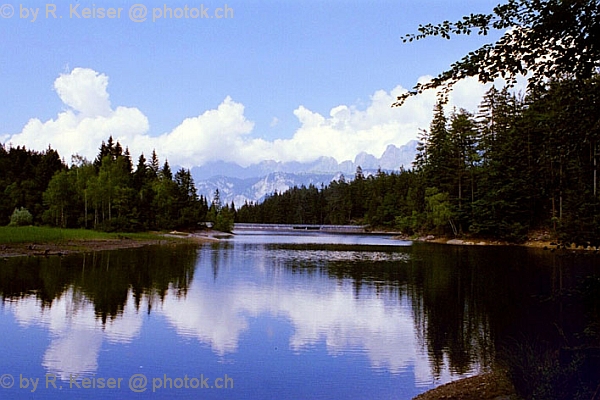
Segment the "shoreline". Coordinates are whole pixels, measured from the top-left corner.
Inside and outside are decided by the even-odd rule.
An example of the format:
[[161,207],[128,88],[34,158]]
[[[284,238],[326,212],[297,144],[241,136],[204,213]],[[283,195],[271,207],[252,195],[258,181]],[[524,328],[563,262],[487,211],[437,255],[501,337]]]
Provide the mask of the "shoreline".
[[420,394],[411,400],[431,400],[444,399],[477,400],[520,400],[514,387],[505,374],[496,371],[483,373],[470,377],[460,379],[437,387]]
[[123,237],[112,239],[74,239],[63,241],[58,241],[38,242],[34,241],[15,243],[0,243],[0,258],[14,257],[49,256],[56,255],[61,256],[79,253],[122,249],[139,248],[154,245],[164,245],[176,243],[194,242],[199,243],[211,243],[219,240],[217,232],[195,233],[172,232],[167,234],[156,234],[156,238],[148,239],[141,239],[127,238],[125,233]]
[[[521,247],[534,248],[552,251],[552,252],[557,250],[575,252],[597,252],[598,250],[590,246],[586,248],[570,246],[566,247],[559,245],[556,241],[545,239],[531,239],[521,243],[513,243],[499,240],[481,239],[476,238],[460,239],[437,238],[428,240],[425,238],[419,238],[417,239],[413,239],[414,242],[427,243],[432,243],[463,246],[490,246],[513,247]],[[404,237],[396,237],[401,240],[411,240]]]
[[[394,235],[393,238],[398,240],[409,241],[420,243],[430,243],[454,245],[475,246],[514,246],[538,248],[557,249],[562,247],[557,244],[558,240],[552,237],[548,230],[535,230],[530,232],[526,241],[519,243],[511,242],[496,238],[471,236],[468,234],[461,237],[441,235],[437,236],[432,234],[424,234],[419,236],[403,234],[402,232],[391,230],[384,230],[373,229],[368,233]],[[575,247],[568,247],[567,250],[575,250]]]
[[[166,245],[175,241],[203,243],[212,243],[217,242],[224,237],[229,237],[233,234],[210,230],[204,230],[191,233],[175,231],[160,234],[155,232],[155,238],[128,238],[126,233],[120,234],[118,238],[94,239],[71,239],[63,241],[37,241],[33,240],[16,243],[0,243],[0,257],[38,256],[63,255],[86,252],[135,248],[153,245]],[[512,243],[500,240],[469,237],[462,239],[429,235],[416,238],[388,231],[387,234],[396,234],[393,239],[423,243],[430,243],[465,246],[501,246],[505,247],[514,246],[537,248],[553,251],[562,248],[551,240],[545,232],[534,236],[523,243]],[[596,249],[590,248],[584,249],[580,248],[568,247],[563,250],[591,251]],[[384,233],[384,231],[375,230],[364,234],[373,234]]]
[[553,251],[557,250],[576,251],[597,251],[591,245],[586,248],[570,246],[566,247],[560,245],[556,239],[552,239],[545,235],[535,235],[524,242],[520,243],[509,242],[498,239],[472,237],[458,238],[452,238],[444,236],[437,237],[433,235],[422,236],[417,238],[407,236],[399,234],[393,237],[398,240],[410,241],[420,243],[430,243],[465,246],[492,246],[515,247],[521,247],[536,248]]
[[[442,237],[438,238],[430,236],[422,237],[412,240],[416,242],[445,244],[452,245],[477,246],[514,246],[538,248],[553,248],[558,247],[555,242],[549,239],[531,239],[521,243],[515,243],[494,239],[474,238],[476,237],[467,238],[463,239]],[[399,236],[403,240],[407,240],[405,237]]]

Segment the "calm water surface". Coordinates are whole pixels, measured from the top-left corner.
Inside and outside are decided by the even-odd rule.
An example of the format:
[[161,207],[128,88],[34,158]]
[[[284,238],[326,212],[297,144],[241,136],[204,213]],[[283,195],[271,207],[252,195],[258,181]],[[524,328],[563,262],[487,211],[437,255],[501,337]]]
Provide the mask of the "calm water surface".
[[[58,258],[16,258],[0,261],[0,346],[0,398],[151,398],[340,399],[408,399],[435,386],[491,368],[501,343],[524,336],[556,340],[552,326],[570,312],[550,306],[544,299],[593,270],[596,259],[557,258],[554,254],[521,248],[466,247],[405,243],[384,236],[299,233],[240,232],[235,238],[203,246],[180,245],[94,253]],[[111,377],[119,387],[107,389]]]

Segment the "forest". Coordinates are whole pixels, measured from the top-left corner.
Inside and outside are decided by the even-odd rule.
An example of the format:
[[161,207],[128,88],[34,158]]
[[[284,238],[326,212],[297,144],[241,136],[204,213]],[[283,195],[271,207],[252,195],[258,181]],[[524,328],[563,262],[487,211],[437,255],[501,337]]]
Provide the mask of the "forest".
[[134,170],[129,150],[110,137],[107,142],[103,142],[95,161],[90,161],[80,156],[73,156],[71,166],[66,165],[57,152],[50,148],[42,152],[0,145],[0,189],[2,196],[0,203],[0,225],[47,225],[65,228],[85,228],[106,231],[139,231],[181,229],[196,229],[201,222],[210,221],[221,230],[230,230],[233,223],[233,216],[229,205],[221,206],[218,194],[210,205],[204,196],[198,196],[190,171],[182,168],[173,174],[167,160],[161,167],[155,150],[148,161],[142,153]]
[[[471,235],[520,242],[536,229],[548,232],[564,244],[600,246],[600,215],[598,196],[598,147],[600,124],[600,45],[600,6],[597,0],[566,1],[556,0],[509,0],[487,14],[470,14],[455,22],[419,25],[418,32],[404,35],[403,42],[418,41],[434,36],[446,39],[461,35],[486,35],[491,29],[505,32],[500,39],[471,52],[426,83],[420,83],[397,99],[393,106],[401,106],[409,98],[430,90],[438,90],[438,99],[429,128],[421,131],[417,157],[412,167],[393,172],[364,173],[359,166],[352,180],[342,177],[326,186],[295,187],[283,193],[274,193],[260,204],[222,205],[217,191],[210,205],[204,196],[198,196],[189,170],[181,169],[173,174],[166,160],[161,169],[155,151],[148,162],[142,153],[134,170],[129,151],[109,138],[93,162],[75,155],[69,167],[50,146],[44,153],[0,144],[0,224],[39,224],[109,230],[195,229],[201,221],[213,221],[215,229],[230,230],[234,222],[329,224],[357,223],[398,230],[408,235],[430,233],[452,236]],[[508,87],[489,89],[475,112],[459,109],[445,110],[453,85],[466,77],[475,77],[483,84],[502,78]],[[515,93],[509,89],[521,75],[529,82],[525,93]]]
[[155,151],[147,161],[142,153],[134,169],[129,150],[111,138],[101,144],[97,157],[92,162],[75,155],[69,167],[51,147],[42,152],[0,145],[0,189],[3,195],[0,204],[0,224],[30,224],[86,228],[107,231],[139,231],[173,229],[195,229],[203,222],[210,221],[220,230],[230,231],[234,222],[320,224],[363,224],[402,232],[408,235],[431,233],[448,236],[472,235],[521,242],[534,230],[550,231],[561,242],[587,246],[600,246],[600,205],[598,199],[598,162],[600,77],[596,76],[586,80],[574,79],[557,80],[522,95],[492,86],[484,96],[476,113],[461,109],[446,110],[441,100],[435,106],[433,119],[428,129],[421,131],[417,156],[411,168],[365,174],[359,166],[353,178],[342,177],[326,186],[295,187],[283,193],[274,193],[258,204],[246,203],[236,210],[234,203],[222,205],[218,190],[210,204],[205,196],[198,196],[190,171],[182,168],[173,174],[167,160],[161,167]]
[[325,187],[295,187],[284,193],[275,193],[260,204],[245,204],[237,211],[237,221],[260,223],[342,224],[357,223],[398,230],[409,235],[431,233],[449,236],[471,235],[521,242],[534,230],[549,231],[561,242],[587,246],[600,246],[600,210],[597,191],[598,147],[600,128],[599,109],[600,77],[596,75],[589,79],[570,79],[554,80],[523,95],[512,93],[506,87],[500,90],[492,86],[484,96],[476,113],[461,109],[445,110],[443,100],[437,102],[429,129],[421,131],[417,155],[412,168],[389,173],[382,171],[366,176],[359,166],[351,182],[342,177]]
[[561,242],[587,246],[600,246],[600,205],[598,199],[598,162],[600,77],[596,76],[586,80],[566,79],[553,81],[542,89],[530,90],[524,95],[492,86],[484,96],[476,113],[461,109],[446,110],[441,100],[435,105],[433,119],[428,129],[421,131],[417,156],[411,168],[365,174],[359,166],[353,178],[342,177],[326,186],[295,187],[283,193],[274,193],[258,204],[246,203],[236,210],[235,204],[221,204],[218,191],[210,203],[205,196],[198,196],[190,171],[182,168],[173,174],[167,160],[161,167],[155,151],[147,161],[142,153],[134,169],[129,150],[111,138],[101,144],[97,157],[92,162],[75,155],[69,167],[51,147],[42,152],[0,145],[0,189],[3,195],[0,204],[0,224],[30,224],[85,228],[108,231],[139,231],[173,229],[196,229],[201,222],[210,221],[221,230],[230,231],[234,222],[320,224],[361,224],[398,231],[411,235],[430,233],[449,236],[471,235],[521,242],[534,230],[549,231]]

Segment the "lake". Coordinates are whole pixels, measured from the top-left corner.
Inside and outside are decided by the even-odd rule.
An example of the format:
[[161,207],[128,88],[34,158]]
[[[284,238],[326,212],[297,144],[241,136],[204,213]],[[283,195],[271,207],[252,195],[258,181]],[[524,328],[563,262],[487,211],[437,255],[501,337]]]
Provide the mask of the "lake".
[[218,243],[202,245],[181,244],[53,257],[25,257],[0,260],[0,337],[3,351],[0,360],[0,398],[121,398],[368,399],[409,399],[435,386],[493,368],[495,359],[512,343],[530,340],[552,344],[579,327],[579,305],[547,300],[576,285],[586,276],[598,273],[596,256],[578,257],[519,247],[459,246],[403,242],[383,235],[248,231]]

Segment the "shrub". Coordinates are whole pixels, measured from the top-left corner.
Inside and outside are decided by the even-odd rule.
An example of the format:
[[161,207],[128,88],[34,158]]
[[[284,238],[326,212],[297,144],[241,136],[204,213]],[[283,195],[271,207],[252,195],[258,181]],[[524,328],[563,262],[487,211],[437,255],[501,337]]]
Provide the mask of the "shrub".
[[215,221],[213,225],[213,229],[218,231],[225,232],[231,232],[233,228],[234,224],[234,219],[232,214],[228,210],[224,209],[217,214]]
[[33,221],[33,216],[26,208],[22,207],[19,209],[16,208],[10,218],[9,226],[24,226],[31,225]]

